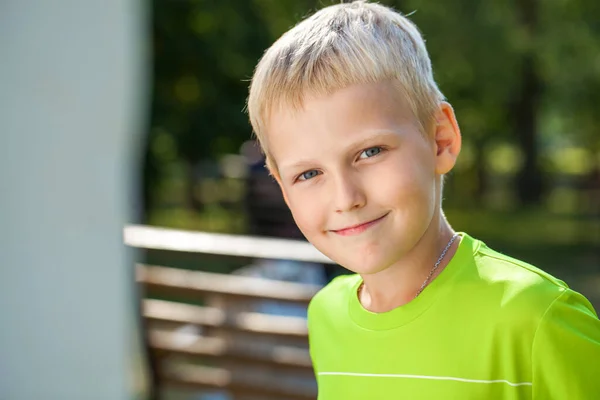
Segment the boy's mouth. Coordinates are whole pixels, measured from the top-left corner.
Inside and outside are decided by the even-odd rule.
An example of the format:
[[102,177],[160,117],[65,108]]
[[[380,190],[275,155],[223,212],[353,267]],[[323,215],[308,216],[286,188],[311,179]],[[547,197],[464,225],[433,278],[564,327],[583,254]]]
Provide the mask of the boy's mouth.
[[350,236],[359,234],[365,231],[371,227],[382,221],[389,213],[389,212],[382,216],[373,220],[355,225],[349,226],[341,229],[335,230],[330,230],[338,235],[345,236]]

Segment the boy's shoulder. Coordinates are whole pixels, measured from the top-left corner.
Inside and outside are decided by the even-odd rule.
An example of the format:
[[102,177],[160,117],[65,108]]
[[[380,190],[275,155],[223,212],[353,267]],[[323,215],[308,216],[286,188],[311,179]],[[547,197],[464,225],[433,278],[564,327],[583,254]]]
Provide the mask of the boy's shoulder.
[[485,243],[478,241],[478,245],[473,254],[473,266],[463,274],[463,278],[458,280],[458,290],[465,291],[472,289],[471,295],[487,313],[502,321],[510,320],[515,323],[534,322],[539,322],[550,314],[551,310],[561,309],[564,304],[571,304],[563,311],[568,312],[578,309],[584,309],[589,315],[596,315],[592,305],[584,296],[570,288],[564,281],[537,267],[489,248]]
[[491,249],[481,242],[478,251],[473,255],[480,283],[473,295],[478,301],[477,307],[488,318],[486,321],[502,325],[507,332],[512,331],[514,337],[529,338],[533,346],[536,342],[537,357],[543,357],[540,353],[549,350],[557,350],[557,344],[569,342],[573,350],[576,344],[597,353],[600,336],[600,323],[596,311],[591,303],[585,296],[569,287],[565,282],[542,270],[527,263],[505,255]]
[[477,248],[473,253],[474,269],[482,289],[492,289],[497,288],[503,296],[502,301],[506,303],[512,299],[528,302],[538,300],[541,306],[553,301],[570,287],[564,281],[537,267],[523,261],[504,254],[492,249],[479,240]]

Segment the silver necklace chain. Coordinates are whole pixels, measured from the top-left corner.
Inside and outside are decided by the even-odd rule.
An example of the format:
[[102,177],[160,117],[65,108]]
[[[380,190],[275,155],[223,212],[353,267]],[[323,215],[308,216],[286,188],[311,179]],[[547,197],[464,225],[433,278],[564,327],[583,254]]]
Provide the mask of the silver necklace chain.
[[413,299],[419,296],[424,289],[429,283],[433,275],[438,268],[445,256],[447,252],[450,248],[459,235],[455,233],[447,244],[436,262],[430,272],[426,279],[423,283]]
[[[428,284],[429,284],[432,277],[435,272],[439,267],[446,254],[454,242],[460,235],[456,232],[449,241],[436,262],[430,271],[426,279],[423,283],[420,288],[417,292],[413,299],[419,296]],[[364,285],[364,281],[358,289],[359,295]]]

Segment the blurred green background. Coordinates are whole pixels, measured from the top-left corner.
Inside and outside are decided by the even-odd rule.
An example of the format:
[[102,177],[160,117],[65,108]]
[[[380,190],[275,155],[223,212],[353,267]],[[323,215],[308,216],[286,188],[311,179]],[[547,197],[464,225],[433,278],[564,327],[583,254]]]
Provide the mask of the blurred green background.
[[[484,240],[490,246],[534,264],[565,279],[591,297],[600,292],[600,138],[600,2],[596,0],[453,0],[380,1],[408,15],[419,26],[425,37],[433,64],[436,80],[455,109],[463,136],[463,152],[445,187],[444,209],[453,227]],[[143,220],[150,225],[217,232],[250,233],[245,196],[248,181],[240,146],[251,137],[251,128],[243,111],[252,70],[265,49],[285,31],[313,11],[334,2],[305,0],[157,0],[153,2],[153,54],[154,76],[151,117],[144,163],[144,187]]]

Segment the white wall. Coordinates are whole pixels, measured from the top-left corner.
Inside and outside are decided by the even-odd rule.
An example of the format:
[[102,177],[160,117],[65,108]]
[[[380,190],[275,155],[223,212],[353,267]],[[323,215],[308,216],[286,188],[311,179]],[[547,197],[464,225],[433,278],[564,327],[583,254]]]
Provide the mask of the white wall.
[[100,2],[57,0],[50,1],[2,0],[0,6],[0,400],[85,399],[113,400],[134,398],[132,360],[139,360],[136,319],[133,307],[132,261],[122,242],[122,226],[133,219],[130,214],[142,125],[146,109],[145,51],[148,23],[142,1],[110,0]]

